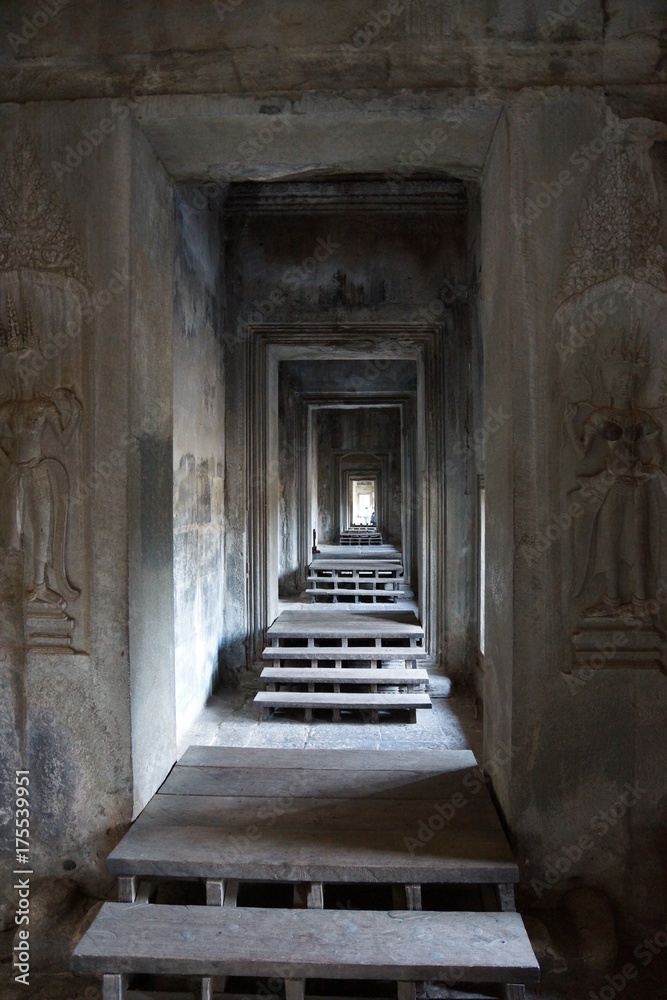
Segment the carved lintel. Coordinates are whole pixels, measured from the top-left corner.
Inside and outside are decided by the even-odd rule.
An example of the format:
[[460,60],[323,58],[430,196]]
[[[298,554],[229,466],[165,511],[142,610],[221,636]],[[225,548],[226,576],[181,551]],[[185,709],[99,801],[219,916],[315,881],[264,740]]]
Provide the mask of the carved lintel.
[[[48,179],[41,158],[29,134],[22,129],[5,163],[0,180],[0,269],[5,295],[0,323],[0,546],[22,553],[24,573],[24,626],[26,649],[47,652],[72,652],[73,618],[66,612],[81,594],[68,574],[70,494],[79,470],[77,433],[83,408],[75,385],[80,379],[80,304],[90,284],[82,249],[72,227],[68,211]],[[43,289],[61,288],[62,296],[40,294]],[[75,299],[76,319],[68,310]],[[75,323],[66,326],[65,316]]]

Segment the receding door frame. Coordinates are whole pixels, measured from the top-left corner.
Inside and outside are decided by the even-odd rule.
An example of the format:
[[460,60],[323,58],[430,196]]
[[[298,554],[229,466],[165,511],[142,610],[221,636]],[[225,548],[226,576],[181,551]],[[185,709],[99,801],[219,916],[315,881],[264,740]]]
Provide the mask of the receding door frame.
[[412,504],[418,524],[419,558],[419,608],[431,659],[439,666],[444,664],[447,620],[445,478],[442,474],[445,450],[444,411],[441,398],[445,381],[445,329],[441,326],[418,323],[298,324],[265,324],[250,327],[247,345],[248,378],[246,400],[249,433],[247,439],[248,555],[254,570],[248,574],[248,656],[250,663],[259,655],[266,629],[279,613],[278,591],[279,487],[278,377],[280,360],[332,360],[351,359],[368,364],[386,359],[415,361],[417,370],[416,443],[415,481],[411,496],[404,497],[404,502]]
[[[339,530],[343,530],[354,523],[353,514],[354,506],[353,483],[360,481],[373,481],[374,509],[376,516],[376,523],[381,522],[384,514],[385,506],[384,491],[385,487],[382,466],[378,465],[374,467],[368,466],[364,468],[343,468],[343,462],[350,457],[342,454],[337,461],[338,469],[339,491],[340,502],[338,506],[339,514]],[[369,458],[376,457],[369,454]]]

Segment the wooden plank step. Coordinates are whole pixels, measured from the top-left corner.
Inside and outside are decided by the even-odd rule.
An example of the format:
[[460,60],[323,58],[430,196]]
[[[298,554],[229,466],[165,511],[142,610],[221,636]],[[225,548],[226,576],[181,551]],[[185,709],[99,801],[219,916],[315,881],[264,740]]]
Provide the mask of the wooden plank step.
[[372,552],[365,550],[358,553],[351,551],[349,547],[342,547],[338,545],[331,546],[327,546],[327,552],[322,552],[313,559],[317,563],[320,559],[342,561],[364,559],[379,559],[397,562],[402,560],[402,555],[400,551],[393,546],[386,544],[381,546],[374,548]]
[[314,559],[309,566],[310,571],[319,570],[349,571],[355,569],[372,569],[390,571],[397,571],[403,569],[402,561],[391,557],[379,558],[375,556],[362,557],[350,556],[344,559]]
[[[322,798],[307,801],[283,799],[276,809],[266,808],[262,815],[270,819],[272,831],[289,831],[309,829],[322,835],[331,830],[364,832],[399,831],[405,837],[414,836],[418,812],[429,817],[433,814],[433,802],[427,799],[405,800],[366,800],[361,807],[358,799],[343,800]],[[256,797],[158,795],[141,813],[142,830],[172,827],[206,827],[219,831],[224,830],[242,837],[249,826],[257,825],[259,806]],[[482,830],[498,830],[498,817],[484,805],[482,799],[473,800],[454,817],[458,832],[464,830],[473,837]],[[485,908],[495,911],[504,909],[498,904],[497,893],[493,892],[494,905]],[[134,903],[132,899],[119,900]]]
[[356,554],[351,554],[347,560],[342,558],[328,561],[322,565],[316,562],[307,567],[310,574],[321,573],[335,574],[344,573],[353,574],[359,572],[383,573],[393,577],[397,575],[402,576],[404,572],[404,568],[401,562],[387,559],[366,559]]
[[341,544],[355,544],[359,545],[364,544],[382,544],[382,536],[358,533],[360,534],[345,536],[341,536]]
[[[319,584],[323,590],[326,586],[338,589],[342,592],[351,592],[362,589],[362,584],[366,585],[366,592],[396,592],[393,588],[403,585],[399,578],[388,577],[379,579],[372,577],[341,577],[335,576],[325,577],[309,576],[306,581]],[[381,589],[391,587],[389,591]]]
[[[224,827],[224,819],[213,814],[204,826],[195,820],[189,825],[176,826],[169,820],[157,825],[136,821],[106,861],[110,875],[131,874],[163,879],[230,879],[277,882],[316,881],[335,883],[384,883],[405,882],[461,884],[495,883],[518,879],[518,869],[501,830],[451,829],[446,826],[428,843],[417,842],[418,818],[412,826],[372,829],[337,829],[334,837],[323,836],[323,829],[311,824],[304,828],[299,816],[292,817],[292,824],[267,828],[271,817],[282,808],[266,799],[260,805],[259,822],[248,823],[245,829]],[[363,801],[357,798],[357,809],[363,809]],[[418,843],[412,854],[407,845]]]
[[317,611],[313,609],[304,611],[294,610],[283,611],[267,631],[267,636],[271,638],[289,637],[298,638],[337,638],[350,637],[365,638],[424,637],[423,629],[413,612],[391,611],[374,612]]
[[322,583],[333,583],[340,584],[344,583],[357,585],[361,583],[374,584],[390,583],[401,585],[405,582],[402,571],[394,573],[376,570],[364,571],[359,570],[345,571],[326,570],[311,574],[307,577],[307,581]]
[[295,668],[279,667],[265,667],[262,671],[260,679],[267,681],[281,683],[328,683],[351,684],[392,684],[411,685],[428,683],[428,673],[425,669],[350,668],[299,667]]
[[[329,596],[334,597],[346,596],[350,597],[363,596],[393,598],[403,597],[406,591],[395,589],[371,588],[363,588],[357,587],[348,589],[339,587],[328,588],[322,587],[315,588],[306,588],[305,593],[318,596]],[[326,583],[331,581],[321,581]]]
[[253,701],[262,707],[281,708],[289,707],[298,708],[330,708],[391,710],[392,709],[429,709],[433,707],[428,693],[345,693],[323,692],[258,692]]
[[342,545],[353,545],[357,546],[368,545],[382,545],[382,538],[370,538],[359,536],[360,537],[348,538],[341,538],[340,543]]
[[388,583],[401,586],[404,582],[403,573],[390,574],[385,571],[361,571],[353,570],[348,573],[330,570],[332,571],[318,571],[319,575],[309,575],[306,580],[310,582],[360,585],[360,583],[375,585]]
[[395,659],[412,660],[428,658],[428,652],[422,647],[315,647],[290,647],[286,646],[274,647],[265,647],[262,656],[267,659],[344,660],[388,660]]
[[[159,789],[158,795],[202,795],[239,796],[272,799],[368,798],[390,800],[433,799],[440,802],[452,797],[455,791],[460,791],[467,804],[475,796],[487,797],[486,787],[476,766],[465,767],[443,775],[430,770],[404,769],[393,772],[388,765],[380,769],[365,770],[362,765],[345,770],[320,768],[274,767],[265,757],[263,769],[256,765],[225,768],[214,766],[192,767],[176,764]],[[341,760],[335,751],[330,749],[333,760]],[[417,827],[420,816],[414,816],[414,823]],[[495,814],[489,797],[489,809]],[[126,837],[138,826],[136,822]],[[499,881],[515,881],[511,877]],[[482,881],[496,881],[491,877]]]
[[372,524],[354,524],[356,525],[351,525],[341,531],[341,534],[345,535],[358,534],[375,534],[380,535],[381,533],[377,526]]
[[[415,750],[385,750],[321,749],[313,747],[294,749],[190,745],[180,758],[177,766],[198,768],[204,766],[228,769],[253,766],[262,773],[266,773],[266,768],[277,769],[320,770],[348,772],[352,770],[371,771],[385,771],[392,775],[398,785],[401,771],[421,772],[423,776],[435,774],[440,775],[443,782],[460,778],[478,765],[472,750],[465,749]],[[441,795],[451,794],[448,785],[444,784],[440,790]]]
[[238,908],[105,903],[74,950],[71,965],[75,973],[188,975],[199,976],[282,976],[288,967],[290,979],[321,978],[408,981],[459,979],[475,982],[533,982],[539,979],[539,968],[520,916],[515,913],[483,913],[453,912]]

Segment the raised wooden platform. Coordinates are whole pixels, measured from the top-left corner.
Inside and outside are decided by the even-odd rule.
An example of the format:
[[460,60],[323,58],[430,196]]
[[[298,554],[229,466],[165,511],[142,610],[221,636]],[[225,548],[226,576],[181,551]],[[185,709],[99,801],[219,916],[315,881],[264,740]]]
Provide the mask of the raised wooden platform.
[[406,594],[400,587],[403,576],[403,567],[400,561],[394,561],[359,557],[355,559],[346,560],[338,559],[323,559],[312,561],[307,579],[311,585],[306,591],[315,603],[318,597],[337,603],[341,597],[358,603],[362,599],[366,601],[394,601]]
[[405,751],[296,750],[190,747],[108,859],[108,870],[117,876],[309,883],[512,883],[518,881],[518,869],[471,751]]
[[383,541],[381,532],[373,526],[353,526],[341,532],[339,538],[339,544],[343,546],[348,545],[377,546],[381,546]]
[[[198,977],[200,1000],[210,1000],[230,976],[284,979],[285,1000],[303,1000],[310,980],[325,979],[329,994],[336,979],[397,982],[397,1000],[414,1000],[418,980],[446,981],[469,997],[468,984],[501,984],[505,1000],[523,1000],[525,983],[537,980],[538,967],[520,917],[513,911],[512,888],[519,873],[474,757],[469,751],[377,751],[253,749],[191,746],[108,859],[108,869],[119,876],[120,904],[105,904],[75,951],[72,964],[76,972],[99,972],[103,977],[103,1000],[130,1000],[127,987],[133,973],[163,976]],[[173,879],[205,882],[205,905],[196,906],[153,904],[154,891]],[[337,902],[340,892],[390,893],[388,908]],[[243,905],[264,883],[271,883],[291,901],[267,909],[266,903]],[[427,908],[421,901],[447,889],[478,904]]]
[[[282,669],[290,669],[290,674],[277,672],[274,666],[262,672],[261,678],[269,688],[257,694],[254,701],[269,717],[273,711],[284,709],[304,709],[306,721],[312,721],[314,709],[331,709],[335,721],[341,721],[343,711],[353,709],[370,713],[369,722],[379,722],[379,711],[408,710],[410,722],[417,722],[417,710],[431,708],[431,702],[415,669],[417,657],[425,655],[423,630],[413,612],[375,612],[365,615],[357,611],[351,613],[328,606],[326,610],[284,611],[266,632],[270,644],[262,655]],[[341,692],[341,686],[347,683],[344,676],[352,668],[366,672],[367,691]],[[390,659],[394,668],[404,667],[403,679],[391,682],[379,664]],[[331,668],[338,673],[338,678],[330,679]],[[308,690],[293,691],[295,683]],[[297,679],[295,670],[302,674]],[[394,585],[399,581],[389,580]]]

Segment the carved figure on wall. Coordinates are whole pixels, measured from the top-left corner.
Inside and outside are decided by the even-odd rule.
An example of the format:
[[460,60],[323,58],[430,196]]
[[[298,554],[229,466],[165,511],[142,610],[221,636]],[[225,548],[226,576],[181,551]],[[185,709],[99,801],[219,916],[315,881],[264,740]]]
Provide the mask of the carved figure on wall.
[[9,329],[0,331],[0,370],[10,390],[0,404],[0,544],[24,552],[26,600],[30,603],[63,608],[80,593],[68,579],[66,563],[66,531],[69,500],[69,478],[66,467],[57,455],[63,455],[78,426],[82,409],[81,403],[72,389],[62,387],[43,395],[36,388],[38,366],[34,362],[39,350],[28,313],[25,325],[20,325],[14,302],[8,297]]
[[591,400],[573,403],[566,417],[566,427],[577,454],[590,470],[577,476],[579,486],[571,495],[580,504],[581,514],[575,521],[573,595],[577,597],[591,589],[595,577],[602,573],[604,580],[604,594],[601,602],[592,605],[583,612],[584,618],[646,618],[661,570],[659,563],[662,555],[661,521],[664,517],[667,497],[667,477],[662,468],[664,457],[662,427],[653,411],[637,404],[638,396],[650,368],[646,343],[639,345],[636,333],[625,341],[622,337],[600,354],[599,383],[607,398],[602,406]]

